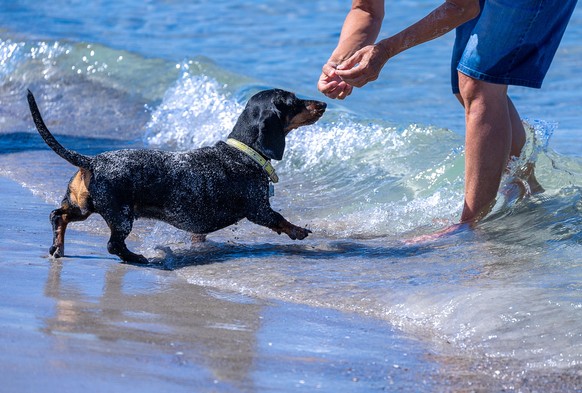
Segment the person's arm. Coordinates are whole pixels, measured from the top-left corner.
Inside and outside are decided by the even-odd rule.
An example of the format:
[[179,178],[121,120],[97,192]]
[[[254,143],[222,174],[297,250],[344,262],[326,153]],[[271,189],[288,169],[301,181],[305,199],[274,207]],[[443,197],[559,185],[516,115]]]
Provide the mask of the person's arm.
[[348,59],[337,66],[335,73],[346,83],[352,86],[361,87],[367,83],[376,80],[385,63],[392,57],[405,50],[425,42],[432,40],[445,34],[464,23],[479,15],[480,8],[478,0],[446,0],[444,3],[418,22],[391,37],[382,40],[376,44],[366,46],[355,53]]
[[351,8],[344,22],[338,44],[327,62],[323,67],[321,76],[318,83],[318,87],[320,91],[331,98],[338,98],[342,99],[351,93],[352,87],[343,82],[335,73],[336,67],[345,61],[360,49],[366,46],[374,43],[378,36],[384,15],[384,0],[353,0]]

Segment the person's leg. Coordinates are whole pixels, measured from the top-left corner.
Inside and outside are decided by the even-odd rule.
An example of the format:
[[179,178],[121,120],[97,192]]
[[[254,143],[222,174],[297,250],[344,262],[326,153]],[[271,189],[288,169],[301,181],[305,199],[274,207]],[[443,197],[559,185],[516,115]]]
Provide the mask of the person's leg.
[[[513,103],[509,97],[507,97],[509,113],[510,117],[511,125],[511,136],[512,134],[510,156],[514,157],[518,157],[521,155],[521,151],[526,141],[526,135],[524,127],[521,119]],[[455,95],[462,106],[465,107],[463,99],[460,93]]]
[[[508,101],[511,121],[512,129],[512,136],[510,156],[515,157],[520,157],[521,153],[526,141],[526,133],[521,119],[514,105],[508,96]],[[524,190],[525,193],[535,194],[540,193],[545,191],[541,184],[537,180],[534,172],[535,166],[535,162],[527,162],[523,168],[518,172],[518,176],[523,181],[527,182],[529,190]]]
[[[510,156],[519,156],[525,143],[525,132],[517,111],[507,96],[507,85],[516,85],[536,88],[540,87],[553,58],[571,15],[576,5],[576,0],[566,0],[549,4],[536,0],[517,0],[512,2],[502,1],[486,1],[481,3],[482,11],[472,29],[458,29],[453,54],[453,66],[457,62],[458,77],[453,73],[452,83],[453,93],[461,93],[466,115],[466,179],[465,202],[461,222],[474,222],[485,216],[493,205],[503,171]],[[524,192],[533,193],[544,191],[533,175],[533,163],[528,163],[516,176],[525,181]],[[463,51],[459,57],[461,47]]]
[[[526,133],[521,119],[515,107],[510,98],[506,95],[505,97],[509,119],[509,133],[511,137],[510,147],[508,159],[511,157],[519,157],[526,142]],[[516,183],[519,187],[518,193],[522,196],[527,193],[533,194],[543,192],[544,190],[537,180],[534,173],[534,163],[528,163],[523,169],[518,176],[522,179]],[[495,194],[493,194],[490,203],[477,201],[473,203],[465,201],[465,205],[462,217],[461,222],[473,222],[481,218],[487,214],[495,199]],[[465,93],[469,96],[469,90],[479,89],[484,91],[476,95],[483,94],[487,95],[488,93],[476,86],[472,86],[464,85],[466,90]],[[468,175],[466,181],[468,181],[470,176],[472,180],[479,181],[483,178],[487,182],[488,176],[477,175]],[[466,107],[465,102],[461,94],[456,94],[457,98],[463,107]],[[469,201],[475,201],[474,192],[470,192],[468,196]],[[529,190],[522,185],[521,181],[527,181]],[[475,157],[470,153],[466,153],[472,156],[467,158],[473,162]],[[479,105],[478,101],[472,100],[471,105]],[[479,139],[471,138],[475,143],[479,145]],[[479,186],[469,186],[478,192]],[[486,83],[473,80],[471,84]],[[480,209],[480,206],[484,206],[482,211],[478,212],[473,209]],[[504,85],[497,85],[500,90],[504,90]],[[471,78],[461,74],[460,79]],[[495,180],[493,184],[498,184],[496,188],[499,188],[499,183]],[[503,98],[499,98],[500,105],[502,105]],[[467,136],[467,150],[470,142]],[[506,122],[502,118],[498,118],[499,121]],[[494,157],[488,153],[486,157]],[[475,114],[477,109],[473,109],[473,114]],[[494,90],[496,85],[491,86]],[[470,207],[476,204],[476,207]]]
[[459,73],[459,83],[461,95],[465,109],[466,127],[465,188],[465,202],[460,222],[474,222],[484,217],[491,209],[498,191],[502,175],[509,158],[512,142],[512,117],[510,108],[511,104],[507,96],[507,86],[480,81]]
[[510,156],[515,157],[520,157],[523,147],[526,141],[526,135],[524,127],[521,119],[511,99],[507,96],[507,100],[511,126],[511,145]]

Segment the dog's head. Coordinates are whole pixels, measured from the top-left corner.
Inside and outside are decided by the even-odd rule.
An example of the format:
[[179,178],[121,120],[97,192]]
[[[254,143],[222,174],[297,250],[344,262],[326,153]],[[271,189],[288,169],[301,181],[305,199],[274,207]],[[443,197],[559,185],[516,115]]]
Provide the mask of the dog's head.
[[273,89],[260,92],[251,97],[229,136],[242,142],[269,159],[282,160],[285,146],[285,136],[292,130],[298,127],[315,123],[324,113],[326,106],[324,102],[312,100],[303,100],[298,98],[292,93],[278,89]]

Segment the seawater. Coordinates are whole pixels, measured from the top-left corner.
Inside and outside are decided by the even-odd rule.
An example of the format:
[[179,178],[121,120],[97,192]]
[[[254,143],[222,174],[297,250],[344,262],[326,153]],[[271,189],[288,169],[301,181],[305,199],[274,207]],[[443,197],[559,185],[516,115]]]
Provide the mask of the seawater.
[[[333,102],[320,122],[291,132],[283,161],[274,164],[281,179],[271,205],[294,224],[308,227],[314,232],[305,241],[295,242],[245,221],[210,235],[207,244],[191,244],[188,235],[160,223],[148,222],[138,225],[130,241],[133,248],[172,269],[192,283],[255,296],[356,313],[381,319],[431,346],[452,360],[509,381],[529,372],[578,373],[582,364],[582,153],[580,149],[581,61],[582,13],[578,7],[542,91],[515,88],[509,90],[528,130],[528,143],[522,156],[509,166],[493,213],[472,231],[464,231],[427,243],[412,243],[405,240],[454,224],[460,215],[463,197],[464,145],[461,110],[448,90],[448,62],[453,35],[414,49],[389,62],[379,80],[342,102]],[[48,126],[65,146],[89,155],[115,148],[142,147],[176,150],[197,148],[225,139],[250,95],[271,86],[289,89],[304,97],[323,99],[314,88],[321,66],[335,45],[348,4],[315,1],[298,4],[281,1],[235,2],[64,2],[0,1],[0,174],[17,181],[47,201],[58,204],[74,168],[47,149],[34,130],[25,99],[27,87],[35,93]],[[423,15],[435,5],[427,0],[387,6],[387,23],[381,32],[385,37]],[[516,200],[507,193],[519,167],[532,162],[545,193]],[[105,234],[109,233],[101,218],[95,217],[75,228]],[[501,361],[509,366],[500,370],[494,367]]]

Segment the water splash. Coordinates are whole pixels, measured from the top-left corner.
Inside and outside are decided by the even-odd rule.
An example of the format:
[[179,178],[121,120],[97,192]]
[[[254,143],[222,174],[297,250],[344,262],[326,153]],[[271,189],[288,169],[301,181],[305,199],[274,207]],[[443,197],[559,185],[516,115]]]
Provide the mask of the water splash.
[[145,139],[150,146],[164,149],[181,150],[191,149],[213,144],[220,140],[224,140],[236,122],[237,115],[242,109],[241,105],[230,99],[221,90],[217,81],[205,76],[193,76],[185,71],[175,85],[166,92],[162,102],[151,115],[151,119],[146,128]]
[[[281,178],[273,204],[283,211],[294,211],[299,221],[306,222],[322,235],[332,238],[349,237],[363,239],[388,236],[399,237],[403,234],[429,232],[456,223],[462,208],[464,176],[464,151],[462,137],[449,130],[413,124],[404,127],[382,122],[369,122],[352,115],[330,109],[319,123],[295,130],[288,136],[284,159],[274,164]],[[212,144],[228,135],[244,105],[238,99],[249,94],[230,94],[226,86],[207,76],[191,75],[187,69],[166,93],[162,102],[155,110],[146,128],[146,139],[149,145],[163,149],[184,150]],[[536,171],[545,185],[547,173],[555,180],[555,163],[548,152],[549,140],[557,125],[540,121],[525,122],[528,137],[522,156],[511,162],[504,177],[497,204],[490,219],[494,220],[511,214],[524,197],[513,197],[506,189],[517,184],[526,188],[526,194],[533,194],[524,176],[529,165],[537,166]],[[556,192],[564,185],[563,178],[555,190],[551,186],[552,192]]]
[[[429,232],[455,222],[462,207],[464,154],[462,137],[446,129],[415,124],[401,125],[363,119],[331,108],[319,123],[290,133],[284,160],[274,164],[281,177],[271,204],[292,222],[311,227],[313,235],[303,242],[291,243],[270,230],[245,222],[210,235],[207,245],[192,244],[189,235],[164,224],[137,221],[131,240],[144,255],[169,261],[189,282],[262,297],[375,316],[459,356],[492,359],[508,357],[520,360],[525,368],[580,366],[580,284],[579,248],[582,244],[582,163],[578,158],[560,156],[548,144],[556,124],[529,120],[528,141],[523,156],[512,162],[503,183],[509,184],[527,164],[534,163],[537,176],[547,192],[522,199],[510,199],[473,231],[464,231],[425,247],[405,246],[399,241],[409,233]],[[235,92],[227,77],[214,77],[187,61],[178,65],[96,46],[61,44],[38,45],[4,41],[0,51],[4,68],[3,89],[20,95],[13,83],[46,85],[45,100],[52,105],[51,121],[67,127],[71,149],[94,143],[83,132],[99,138],[96,128],[101,127],[104,135],[130,139],[134,136],[120,119],[135,118],[144,113],[144,101],[151,109],[142,125],[135,127],[149,146],[179,151],[224,141],[248,97],[259,85],[246,85]],[[0,154],[0,171],[52,202],[58,202],[72,168],[50,152],[39,152],[33,143],[23,151]],[[106,241],[108,229],[99,217],[74,227],[83,231],[98,231]],[[5,99],[1,110],[17,112],[17,100]],[[102,110],[114,100],[133,103],[111,111]],[[73,118],[66,96],[78,105],[79,118]],[[18,129],[33,127],[28,116]],[[92,59],[108,66],[90,67]],[[94,107],[95,117],[88,117]]]

